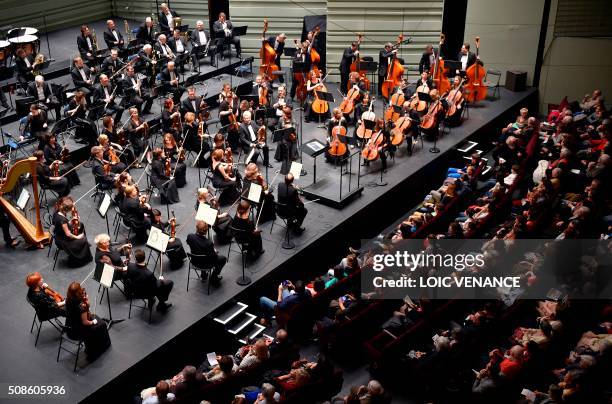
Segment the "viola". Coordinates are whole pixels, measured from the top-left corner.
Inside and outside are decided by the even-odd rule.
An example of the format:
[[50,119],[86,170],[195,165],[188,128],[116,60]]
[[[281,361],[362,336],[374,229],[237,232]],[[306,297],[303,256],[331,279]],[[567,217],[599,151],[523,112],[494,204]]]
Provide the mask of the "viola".
[[207,121],[210,119],[210,112],[208,104],[205,101],[203,96],[199,107],[200,111],[198,115],[198,119],[200,122]]
[[445,35],[441,32],[438,52],[438,56],[434,64],[431,68],[430,74],[435,85],[441,94],[446,93],[451,87],[449,79],[445,76],[445,69],[444,60],[439,56],[441,48],[444,43],[445,39]]
[[407,116],[402,116],[395,121],[395,126],[391,132],[391,142],[394,146],[398,146],[402,144],[405,138],[405,131],[412,126],[412,119]]
[[268,29],[268,22],[265,18],[264,21],[262,36],[263,40],[261,49],[260,50],[261,65],[260,66],[259,74],[267,80],[274,80],[273,72],[280,70],[279,66],[275,64],[276,59],[277,55],[275,50],[273,48],[265,39],[265,35]]
[[51,165],[52,174],[54,177],[58,177],[59,175],[59,166],[60,162],[58,161],[54,161]]
[[165,170],[165,175],[166,177],[170,177],[172,172],[170,158],[168,157],[166,157],[164,166]]
[[326,114],[329,110],[329,106],[328,102],[319,98],[317,92],[327,92],[327,89],[322,80],[318,82],[322,84],[313,90],[315,98],[311,106],[312,111],[318,114]]
[[[370,81],[367,77],[367,71],[362,69],[361,58],[359,53],[353,62],[350,67],[350,71],[358,73],[359,79],[364,82],[366,91],[370,91],[370,85],[371,85]],[[357,43],[357,50],[361,49],[360,48],[360,44],[363,38],[363,34],[358,34]]]
[[233,165],[233,153],[231,148],[229,147],[227,147],[224,152],[224,158],[226,163],[231,165],[232,163]]
[[119,162],[119,158],[116,153],[113,147],[111,146],[109,146],[108,150],[108,154],[109,160],[112,164],[116,164]]
[[45,294],[52,298],[56,303],[59,303],[65,300],[63,296],[49,287],[50,286],[44,286],[42,290],[43,290]]
[[373,103],[375,98],[371,98],[369,109],[362,114],[361,118],[361,122],[359,126],[356,131],[357,137],[364,139],[370,139],[373,133],[373,129],[366,129],[364,121],[370,121],[374,122],[376,118],[375,114],[372,110]]
[[391,96],[389,106],[385,112],[384,117],[385,120],[394,122],[400,117],[400,113],[396,112],[396,107],[400,108],[403,106],[405,99],[402,87],[398,86],[398,91]]
[[[182,126],[180,112],[173,118],[172,119],[172,127],[176,132],[177,133],[181,133],[182,129]],[[178,111],[178,107],[176,107],[173,109],[173,113],[177,113]]]
[[[404,67],[399,61],[396,54],[394,54],[393,59],[389,65],[387,69],[387,74],[384,82],[382,86],[382,93],[386,100],[388,99],[393,89],[394,88],[400,85],[402,77],[404,73]],[[404,37],[403,34],[400,34],[397,39],[396,43],[391,49],[397,49],[401,46]]]
[[258,91],[258,95],[259,105],[262,106],[266,106],[269,104],[268,97],[269,90],[268,90],[267,86],[261,86]]
[[381,147],[384,140],[384,136],[381,129],[379,129],[376,134],[372,135],[372,136],[368,141],[362,152],[362,156],[365,160],[372,161],[376,160],[380,155],[379,148]]
[[78,212],[76,206],[73,205],[71,213],[72,216],[71,221],[71,230],[73,234],[73,235],[77,236],[79,234],[80,226],[80,220]]
[[[236,116],[233,112],[232,107],[230,102],[230,114],[228,115],[229,123],[230,121],[229,129],[233,131],[238,131],[239,129],[239,124],[237,121]],[[231,98],[228,99],[231,100]]]
[[355,102],[360,95],[360,89],[356,86],[352,86],[348,92],[339,106],[343,114],[347,114],[350,115],[354,110],[355,106]]
[[176,236],[176,217],[174,211],[172,211],[172,219],[171,217],[169,221],[170,227],[170,238],[175,238]]
[[486,72],[482,64],[478,58],[479,56],[479,51],[480,37],[476,37],[475,40],[477,52],[477,59],[475,63],[466,70],[466,75],[468,79],[468,83],[465,88],[466,95],[465,99],[469,102],[473,102],[480,101],[486,98],[487,88],[483,81],[485,78]]
[[347,131],[345,127],[341,124],[341,120],[338,120],[338,124],[332,128],[331,132],[330,147],[328,153],[333,156],[342,156],[346,153],[347,149],[347,145],[340,140],[339,136],[346,136]]
[[265,125],[263,125],[258,129],[257,134],[257,142],[261,144],[266,142],[266,129]]

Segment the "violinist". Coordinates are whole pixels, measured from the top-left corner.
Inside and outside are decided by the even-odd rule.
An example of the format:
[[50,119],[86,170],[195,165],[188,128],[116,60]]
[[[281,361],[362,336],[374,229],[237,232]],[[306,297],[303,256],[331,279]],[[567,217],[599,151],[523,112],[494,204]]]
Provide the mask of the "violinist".
[[176,218],[172,217],[168,222],[163,222],[161,212],[157,209],[152,209],[151,225],[170,235],[170,236],[165,253],[170,262],[170,268],[174,270],[180,268],[187,257],[184,248],[180,239],[176,237]]
[[204,114],[205,110],[202,103],[204,97],[196,96],[196,90],[193,86],[187,87],[187,92],[188,96],[181,102],[181,110],[184,114],[187,112],[192,112],[198,118],[200,114]]
[[213,172],[212,177],[212,183],[215,188],[221,191],[221,197],[224,201],[228,201],[238,196],[238,191],[241,187],[241,177],[236,171],[232,164],[223,161],[225,155],[223,150],[217,149],[213,151],[211,158],[212,163],[211,167]]
[[135,105],[142,115],[149,114],[153,103],[153,99],[146,80],[142,80],[136,75],[134,66],[128,65],[125,71],[125,75],[123,79],[122,86],[124,90],[124,95],[129,105]]
[[272,87],[269,81],[264,77],[258,74],[256,77],[255,83],[253,86],[253,93],[258,96],[258,101],[259,101],[258,105],[263,108],[268,105],[270,105],[270,101],[272,96]]
[[95,236],[94,241],[96,245],[95,260],[95,264],[106,264],[112,266],[114,269],[113,281],[124,279],[127,273],[127,263],[129,262],[132,245],[128,243],[120,246],[119,248],[111,246],[111,239],[109,235],[103,233]]
[[287,91],[285,85],[278,86],[277,96],[272,106],[275,110],[275,118],[270,121],[269,125],[270,129],[277,125],[279,120],[283,115],[283,108],[286,106],[291,106],[291,100],[287,96]]
[[239,120],[239,123],[242,123],[242,118],[245,112],[247,112],[251,113],[251,117],[253,117],[253,113],[254,113],[252,106],[253,102],[252,101],[242,100],[241,102],[240,100],[237,116]]
[[213,23],[213,30],[216,38],[222,37],[231,38],[231,41],[234,46],[236,50],[236,57],[241,60],[241,45],[239,36],[234,35],[233,30],[233,26],[232,22],[226,19],[225,13],[221,12],[219,15],[218,20]]
[[166,156],[161,148],[155,148],[153,151],[153,160],[151,164],[151,174],[150,178],[155,187],[159,189],[161,197],[161,202],[164,204],[172,204],[180,202],[176,179],[172,175],[172,170],[170,156]]
[[243,186],[243,190],[242,195],[248,195],[250,184],[259,184],[262,188],[261,199],[257,202],[259,221],[261,223],[275,219],[274,197],[268,185],[265,181],[263,176],[255,163],[250,163],[246,165]]
[[179,138],[182,136],[180,122],[181,118],[181,114],[175,106],[173,99],[169,97],[169,98],[164,99],[162,112],[161,117],[161,121],[162,131],[165,133],[170,133]]
[[217,241],[223,244],[228,243],[231,238],[231,229],[230,227],[232,219],[227,212],[221,212],[219,209],[219,205],[217,199],[211,194],[207,188],[198,188],[197,193],[197,198],[195,206],[196,213],[201,203],[207,204],[212,208],[218,210],[217,216],[213,228],[217,237]]
[[175,139],[174,138],[171,133],[166,133],[163,137],[163,149],[165,157],[170,159],[172,170],[173,168],[175,182],[177,187],[181,188],[185,186],[187,182],[186,177],[186,165],[184,162],[184,151],[179,149]]
[[116,193],[114,197],[114,201],[117,206],[121,206],[125,195],[125,188],[129,185],[133,185],[133,181],[131,176],[128,172],[124,172],[120,174],[115,183],[115,187]]
[[129,185],[124,187],[124,197],[121,205],[120,206],[120,210],[125,217],[125,224],[130,226],[138,239],[143,240],[147,238],[147,232],[151,226],[151,222],[149,218],[151,214],[151,206],[146,200],[146,195],[139,196],[137,187],[133,185]]
[[46,162],[49,165],[55,164],[59,165],[59,174],[65,176],[68,180],[69,184],[71,188],[80,184],[80,180],[77,171],[73,169],[74,167],[69,159],[69,154],[67,149],[58,145],[55,134],[48,134],[46,137],[46,144],[44,150],[44,154]]
[[86,237],[83,224],[78,218],[78,213],[76,213],[76,208],[71,197],[62,197],[55,203],[55,211],[53,216],[54,234],[54,239],[58,247],[67,253],[68,257],[68,265],[72,267],[80,267],[92,261],[93,258],[90,249],[90,245]]
[[148,136],[148,124],[143,120],[139,116],[138,110],[133,107],[129,109],[130,118],[125,128],[125,132],[127,133],[127,137],[132,146],[135,156],[138,157],[142,154],[145,148],[145,137]]
[[[110,142],[107,136],[102,134],[98,138],[98,142],[99,146],[103,148],[103,156],[102,160],[108,162],[105,164],[110,164],[110,173],[115,174],[119,174],[125,170],[126,170],[127,166],[124,162],[122,162],[119,155],[120,151],[116,150],[114,146]],[[116,145],[120,148],[122,146]]]
[[384,48],[380,50],[379,54],[378,75],[378,95],[382,94],[382,86],[386,79],[387,72],[391,59],[393,55],[397,54],[397,49],[393,49],[393,45],[389,42],[385,44]]
[[355,60],[359,54],[358,45],[355,41],[350,46],[344,50],[341,60],[339,69],[341,76],[340,88],[341,92],[346,91],[348,87],[350,68],[352,64]]
[[238,243],[245,243],[248,245],[247,254],[253,259],[257,258],[265,252],[263,249],[262,244],[261,230],[255,227],[255,223],[250,219],[250,214],[251,204],[246,200],[241,200],[238,205],[232,223],[232,227],[237,230],[234,235]]
[[90,306],[88,297],[84,288],[77,282],[72,282],[69,286],[66,298],[66,324],[69,328],[67,333],[68,337],[74,340],[83,340],[85,344],[85,350],[88,361],[93,361],[103,353],[111,344],[106,322],[90,312]]
[[474,53],[470,51],[470,43],[464,43],[461,48],[459,55],[458,54],[457,60],[461,62],[461,69],[463,73],[471,66],[476,62],[477,58]]
[[[376,119],[376,126],[374,132],[365,148],[367,148],[371,145],[376,148],[378,152],[378,156],[381,161],[381,170],[386,173],[387,167],[387,157],[386,153],[390,146],[390,127],[386,125],[383,119]],[[362,165],[367,167],[370,163],[369,159],[364,158],[363,164]]]
[[[237,98],[230,89],[225,95],[219,106],[219,116],[221,127],[221,133],[227,133],[227,140],[231,147],[234,151],[238,150],[239,142],[239,126],[237,123],[238,118],[237,116],[239,108],[239,103]],[[236,121],[236,125],[232,123]],[[223,91],[220,96],[223,96]],[[228,88],[229,84],[227,84]]]
[[71,119],[76,126],[75,140],[90,145],[94,144],[98,132],[96,124],[92,119],[94,116],[94,111],[89,109],[86,97],[82,91],[76,91],[73,98],[69,101],[66,116],[71,118]]
[[41,150],[36,150],[32,155],[37,159],[36,174],[41,185],[52,190],[57,193],[59,197],[68,195],[70,192],[70,185],[68,179],[59,175],[59,170],[56,172],[44,163],[44,152]]
[[[288,160],[293,161],[297,160],[299,156],[297,149],[295,137],[288,139],[284,138],[278,143],[274,158],[279,162]],[[283,109],[283,115],[278,122],[276,129],[296,128],[296,124],[292,117],[292,108],[286,105]]]
[[59,317],[66,317],[65,303],[65,299],[58,293],[49,287],[49,286],[44,280],[39,272],[35,272],[27,275],[26,280],[26,285],[28,286],[27,299],[35,308],[37,313],[42,317],[40,321],[50,320]]
[[101,190],[109,190],[113,188],[117,174],[112,173],[112,164],[104,159],[104,148],[101,146],[95,146],[91,148],[92,164],[91,169],[95,182]]
[[298,191],[294,185],[294,178],[293,174],[289,173],[285,177],[284,182],[280,183],[278,187],[278,203],[284,205],[288,211],[288,216],[293,219],[290,224],[294,232],[300,234],[306,229],[301,225],[308,212],[304,205],[303,201],[299,195]]
[[[309,50],[309,45],[308,41],[304,41],[306,42],[298,43],[296,41],[296,46],[298,51],[295,56],[294,62],[300,63],[303,67],[303,73],[293,73],[296,74],[302,74],[303,77],[307,77],[306,76],[311,69],[312,63]],[[290,91],[290,99],[294,99],[296,95],[298,80],[292,80],[292,85]]]
[[[247,111],[242,114],[242,122],[240,125],[240,143],[243,151],[247,157],[245,164],[249,164],[251,161],[255,163],[260,155],[263,157],[263,166],[272,167],[269,163],[269,149],[266,140],[266,130],[265,126],[257,126],[252,120],[251,112]],[[249,160],[248,156],[251,156]]]
[[306,90],[308,94],[308,99],[305,110],[304,112],[306,116],[305,121],[308,122],[317,121],[320,117],[322,121],[328,119],[330,114],[328,109],[326,113],[318,114],[312,110],[312,106],[317,96],[315,93],[317,91],[326,91],[326,87],[320,77],[315,70],[311,70],[309,74],[308,80],[306,84]]
[[209,146],[206,142],[202,143],[199,134],[199,126],[196,120],[196,115],[191,112],[187,112],[184,116],[182,131],[184,138],[184,146],[187,150],[199,152],[202,145],[205,149]]
[[219,95],[218,100],[219,104],[228,99],[227,98],[231,96],[232,90],[230,84],[231,83],[224,82],[222,86],[222,89]]

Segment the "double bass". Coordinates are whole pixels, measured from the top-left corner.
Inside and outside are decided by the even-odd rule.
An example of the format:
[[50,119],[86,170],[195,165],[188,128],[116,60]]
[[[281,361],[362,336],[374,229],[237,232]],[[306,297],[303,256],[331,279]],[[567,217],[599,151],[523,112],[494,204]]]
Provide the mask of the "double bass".
[[260,50],[261,65],[260,66],[259,74],[267,80],[274,80],[273,73],[274,71],[278,71],[281,69],[275,63],[277,55],[275,50],[273,48],[265,39],[265,35],[268,29],[268,22],[265,18],[264,21],[262,36],[262,46]]
[[[387,68],[387,72],[386,76],[385,81],[382,85],[382,93],[386,100],[388,99],[393,89],[394,88],[400,85],[402,77],[404,73],[404,66],[398,61],[397,54],[393,54],[393,59]],[[401,46],[404,37],[403,34],[400,34],[397,39],[396,44],[392,46],[392,49],[397,49]]]
[[[306,83],[306,76],[304,71],[299,72],[293,72],[293,79],[296,84],[296,96],[300,103],[304,102],[307,96]],[[297,38],[294,42],[299,53],[301,55],[304,51],[300,44]],[[298,56],[296,53],[296,57]]]
[[[371,85],[370,81],[367,77],[367,71],[361,68],[361,57],[360,52],[353,62],[350,67],[350,72],[357,72],[360,78],[364,83],[366,91],[370,91],[370,85]],[[363,34],[358,33],[357,42],[357,50],[359,50],[361,42],[363,38]],[[349,89],[347,87],[347,92]]]
[[445,68],[444,61],[440,55],[442,45],[443,45],[445,40],[445,36],[442,32],[440,35],[440,40],[438,50],[438,54],[435,60],[434,64],[431,68],[430,74],[435,86],[440,92],[442,94],[446,93],[451,87],[449,79],[445,76]]
[[312,32],[312,39],[309,46],[312,70],[316,71],[318,75],[319,74],[321,73],[319,68],[320,60],[321,62],[321,57],[317,50],[314,48],[314,44],[316,37],[319,33],[320,31],[320,27],[316,26],[314,30]]
[[365,125],[365,121],[375,122],[376,118],[375,114],[372,110],[374,100],[373,96],[370,102],[369,109],[362,114],[360,120],[362,121],[356,131],[357,136],[362,139],[370,139],[373,133],[373,129],[367,129]]
[[466,69],[466,75],[468,79],[468,83],[465,87],[466,96],[465,97],[468,102],[473,102],[480,101],[486,98],[487,91],[487,87],[483,82],[487,73],[479,59],[479,51],[480,37],[475,37],[476,50],[477,50],[476,54],[477,58],[475,63]]

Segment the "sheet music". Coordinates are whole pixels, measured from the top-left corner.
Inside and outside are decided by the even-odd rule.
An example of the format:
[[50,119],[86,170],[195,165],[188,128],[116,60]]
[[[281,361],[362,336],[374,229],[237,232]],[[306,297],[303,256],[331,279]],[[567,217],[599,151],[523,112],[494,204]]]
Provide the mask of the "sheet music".
[[262,188],[259,184],[253,183],[252,182],[249,188],[249,192],[247,198],[250,201],[254,203],[259,203],[261,199]]
[[167,245],[169,241],[169,235],[165,234],[159,228],[152,226],[150,230],[148,239],[146,245],[151,248],[162,253],[166,252]]
[[310,142],[306,144],[310,149],[316,152],[322,150],[325,146],[322,144],[318,142]]
[[300,176],[302,169],[302,164],[294,161],[294,162],[291,163],[291,167],[290,168],[289,173],[293,174],[294,178],[296,180],[300,178]]
[[212,352],[207,354],[207,359],[211,367],[212,366],[216,366],[218,363],[216,356],[217,356],[215,352]]
[[108,264],[104,264],[103,269],[103,271],[100,280],[100,284],[109,289],[112,285],[114,273],[114,268]]
[[195,217],[196,221],[203,221],[212,227],[216,221],[216,219],[218,214],[218,210],[211,207],[207,203],[200,202],[197,213]]
[[105,217],[109,207],[110,207],[111,202],[111,198],[109,194],[105,193],[102,201],[99,207],[99,213],[103,218]]
[[30,198],[30,194],[29,193],[26,189],[22,189],[22,191],[18,199],[17,203],[17,207],[23,211],[25,208]]

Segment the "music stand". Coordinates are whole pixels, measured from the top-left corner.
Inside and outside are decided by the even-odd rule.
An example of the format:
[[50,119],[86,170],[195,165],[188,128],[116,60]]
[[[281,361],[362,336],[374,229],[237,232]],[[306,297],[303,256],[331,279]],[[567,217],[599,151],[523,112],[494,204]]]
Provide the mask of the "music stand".
[[313,184],[316,183],[317,164],[316,163],[317,159],[316,158],[320,155],[326,152],[330,147],[328,144],[324,144],[316,139],[314,139],[304,143],[300,146],[300,150],[310,156],[314,159],[313,164]]
[[289,48],[285,47],[283,51],[283,53],[285,56],[293,58],[297,53],[297,49],[295,48]]
[[189,25],[187,24],[183,25],[182,25],[178,27],[175,27],[175,29],[178,28],[181,33],[184,33],[188,31],[189,29]]
[[[336,101],[335,100],[332,93],[326,92],[318,91],[314,90],[319,99],[321,99],[328,102],[328,103],[332,103]],[[321,122],[321,115],[323,114],[318,114],[319,123],[318,127],[321,128],[326,128],[325,124]]]
[[[110,289],[114,283],[115,279],[115,272],[114,268],[102,262],[97,262],[96,267],[94,271],[93,278],[99,285],[98,292],[100,287],[104,288],[100,300],[101,302],[104,297],[104,294],[106,294],[107,305],[109,314],[109,319],[102,318],[108,323],[107,329],[109,329],[115,324],[125,321],[125,319],[120,319],[114,320],[112,315],[112,311],[110,301]],[[112,271],[113,273],[110,282],[107,280],[110,275],[107,271]],[[97,296],[96,299],[97,302]]]
[[460,61],[452,60],[446,60],[444,61],[445,67],[449,73],[447,76],[452,77],[456,76],[456,72],[462,70],[462,65]]
[[237,26],[233,27],[232,32],[232,37],[235,36],[242,36],[246,35],[248,27],[247,25],[242,25],[244,26]]
[[[198,45],[194,43],[190,52],[190,57],[195,55],[197,64],[197,70],[199,74],[200,72],[200,63],[199,59],[206,49],[206,44]],[[206,56],[205,54],[204,57]],[[212,59],[211,62],[212,64]]]
[[376,77],[377,79],[377,74],[375,74],[378,70],[378,63],[374,61],[363,61],[363,59],[360,63],[360,69],[363,70],[367,71],[370,75],[370,80],[374,87],[376,87],[377,82]]

